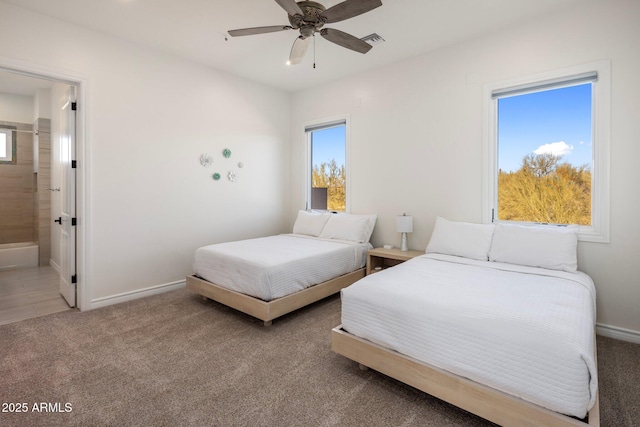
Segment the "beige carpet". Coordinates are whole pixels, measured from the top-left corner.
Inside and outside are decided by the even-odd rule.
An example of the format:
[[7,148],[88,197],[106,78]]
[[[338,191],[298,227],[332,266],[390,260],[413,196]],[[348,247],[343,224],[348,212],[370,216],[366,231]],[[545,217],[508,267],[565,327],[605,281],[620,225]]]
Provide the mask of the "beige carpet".
[[[153,425],[281,426],[487,426],[492,424],[373,371],[360,371],[355,363],[330,351],[330,329],[340,323],[340,299],[335,296],[276,320],[271,328],[263,328],[262,322],[195,295],[184,289],[84,313],[67,312],[0,326],[0,400],[3,410],[15,410],[25,404],[27,413],[0,412],[0,426],[60,425],[105,426]],[[640,346],[605,338],[598,338],[602,426],[640,426]]]

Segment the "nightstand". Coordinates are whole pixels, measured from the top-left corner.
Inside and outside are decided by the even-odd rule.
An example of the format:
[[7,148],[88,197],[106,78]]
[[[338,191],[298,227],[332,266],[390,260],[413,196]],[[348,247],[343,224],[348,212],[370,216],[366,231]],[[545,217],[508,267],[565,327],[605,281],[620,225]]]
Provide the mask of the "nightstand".
[[398,248],[387,249],[381,248],[374,248],[376,249],[369,250],[367,254],[367,259],[366,274],[368,275],[389,267],[396,265],[411,259],[417,256],[424,255],[425,251],[412,250],[402,251]]

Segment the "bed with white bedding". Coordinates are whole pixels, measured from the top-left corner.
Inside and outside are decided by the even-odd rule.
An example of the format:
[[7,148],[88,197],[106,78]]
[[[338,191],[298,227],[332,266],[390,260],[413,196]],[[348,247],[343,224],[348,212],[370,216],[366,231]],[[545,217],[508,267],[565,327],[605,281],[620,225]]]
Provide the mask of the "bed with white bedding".
[[187,277],[187,288],[207,297],[263,320],[267,326],[275,318],[334,293],[363,277],[367,250],[371,248],[369,241],[375,222],[375,216],[320,213],[311,213],[300,211],[292,234],[285,234],[210,245],[199,248],[195,251],[193,267],[194,274]]
[[597,370],[595,355],[595,288],[590,276],[575,270],[575,233],[567,230],[556,230],[547,234],[535,229],[524,230],[501,226],[494,232],[494,225],[468,230],[466,225],[440,222],[448,232],[437,224],[426,254],[389,269],[366,277],[342,291],[342,325],[332,330],[332,348],[339,353],[501,425],[598,425]]

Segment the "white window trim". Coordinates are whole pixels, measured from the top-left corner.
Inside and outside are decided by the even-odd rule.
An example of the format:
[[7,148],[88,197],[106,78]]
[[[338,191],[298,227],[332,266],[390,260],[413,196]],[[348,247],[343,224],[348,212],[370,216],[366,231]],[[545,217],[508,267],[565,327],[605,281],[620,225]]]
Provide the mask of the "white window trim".
[[593,129],[593,147],[592,218],[593,222],[591,226],[580,226],[578,237],[580,241],[609,243],[610,239],[610,155],[611,67],[609,59],[596,62],[521,78],[506,81],[484,84],[483,93],[483,172],[482,217],[484,223],[492,222],[492,210],[497,208],[497,101],[491,96],[494,91],[510,87],[530,85],[540,82],[596,71],[599,79],[593,85],[593,110],[594,114]]
[[346,183],[346,202],[345,213],[350,213],[351,197],[350,162],[350,119],[349,115],[339,115],[304,123],[302,127],[302,138],[305,143],[305,173],[304,188],[303,192],[304,196],[304,210],[311,206],[311,194],[310,190],[312,184],[311,180],[312,172],[311,158],[312,154],[311,149],[311,140],[306,130],[307,128],[324,126],[343,121],[345,122],[345,161]]

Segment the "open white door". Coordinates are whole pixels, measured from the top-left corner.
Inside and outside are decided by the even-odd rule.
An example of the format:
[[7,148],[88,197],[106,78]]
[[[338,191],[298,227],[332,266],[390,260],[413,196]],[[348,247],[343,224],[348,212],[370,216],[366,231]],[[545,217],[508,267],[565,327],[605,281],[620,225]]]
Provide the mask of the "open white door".
[[76,108],[75,87],[69,87],[67,94],[67,99],[62,108],[61,117],[60,152],[61,182],[60,190],[61,198],[61,217],[55,221],[60,223],[61,236],[60,243],[61,257],[60,292],[71,307],[76,307],[76,167],[75,163],[76,135]]

